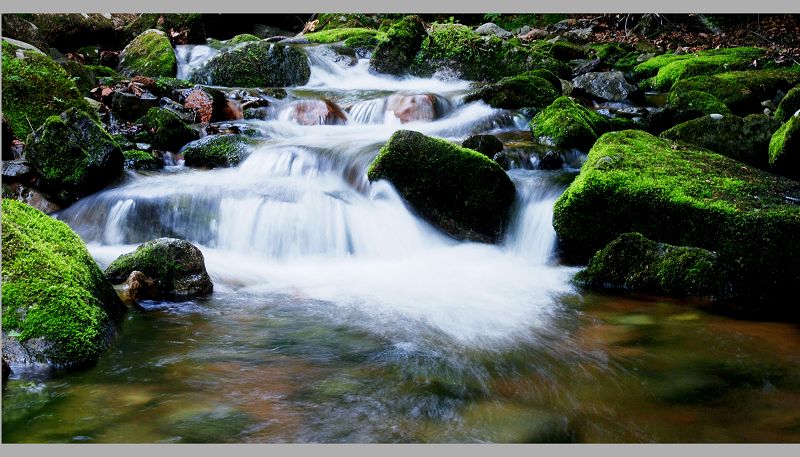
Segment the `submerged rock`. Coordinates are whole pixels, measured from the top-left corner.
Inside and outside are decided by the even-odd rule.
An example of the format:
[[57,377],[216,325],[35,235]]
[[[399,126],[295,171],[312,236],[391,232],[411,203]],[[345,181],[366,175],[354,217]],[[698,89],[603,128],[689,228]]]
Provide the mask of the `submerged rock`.
[[800,109],[788,121],[775,132],[770,141],[769,146],[769,164],[772,170],[777,173],[791,178],[796,180],[800,180]]
[[66,225],[27,205],[3,198],[2,207],[2,298],[2,330],[3,355],[12,363],[41,363],[64,367],[82,366],[95,362],[107,348],[116,334],[126,309],[87,250],[81,238]]
[[304,85],[308,82],[310,75],[310,69],[306,55],[301,49],[289,45],[270,43],[263,41],[247,42],[221,52],[209,60],[202,69],[193,75],[194,82],[233,87],[280,87]]
[[395,22],[387,31],[384,39],[380,41],[375,48],[370,63],[370,68],[376,72],[396,75],[401,75],[407,73],[423,41],[427,35],[423,22],[418,16],[412,15]]
[[155,295],[161,299],[184,299],[209,295],[213,290],[213,284],[205,269],[203,254],[197,247],[186,241],[173,238],[159,238],[147,242],[139,246],[135,251],[121,256],[111,263],[105,272],[105,276],[114,284],[125,282],[134,271],[138,271],[155,282]]
[[592,72],[586,73],[572,80],[573,89],[579,89],[597,98],[612,101],[621,101],[629,98],[637,89],[637,87],[627,82],[622,71],[609,71],[605,72]]
[[490,158],[494,158],[497,153],[501,152],[504,148],[503,143],[496,137],[492,135],[474,135],[469,137],[462,143],[462,147],[477,151],[485,155]]
[[455,238],[484,242],[495,242],[500,239],[506,226],[515,197],[514,185],[499,165],[482,154],[450,143],[444,140],[428,137],[418,132],[400,130],[395,132],[369,167],[368,176],[371,181],[387,179],[421,216]]
[[477,100],[482,100],[494,108],[512,109],[528,108],[536,110],[540,110],[550,105],[560,94],[550,81],[531,73],[524,73],[517,76],[502,78],[498,82],[486,85],[466,96],[465,101],[469,102]]
[[240,135],[228,134],[222,135],[210,135],[190,143],[185,146],[180,152],[183,154],[186,166],[211,168],[236,166],[249,155],[253,141],[246,137]]
[[144,32],[131,41],[120,53],[119,71],[126,76],[139,75],[153,77],[175,77],[177,70],[177,61],[174,50],[165,33],[158,30],[152,29]]

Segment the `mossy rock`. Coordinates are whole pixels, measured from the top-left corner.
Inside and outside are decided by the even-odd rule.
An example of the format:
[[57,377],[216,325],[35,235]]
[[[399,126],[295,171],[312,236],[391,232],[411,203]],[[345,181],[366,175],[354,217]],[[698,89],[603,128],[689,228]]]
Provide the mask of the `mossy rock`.
[[561,148],[567,148],[588,149],[600,135],[608,131],[629,128],[634,124],[629,120],[607,118],[584,107],[571,98],[563,96],[558,98],[550,105],[534,116],[530,123],[531,132],[537,141]]
[[359,53],[364,51],[373,52],[375,48],[385,37],[384,33],[379,32],[377,35],[355,35],[344,40],[343,44],[348,47],[355,50]]
[[[318,21],[317,30],[324,31],[343,28],[349,29],[356,28],[377,28],[381,26],[386,17],[398,17],[402,18],[402,15],[394,14],[373,14],[351,13],[322,13],[317,16]],[[386,22],[391,23],[391,21]]]
[[511,207],[515,198],[515,186],[499,165],[481,153],[452,144],[444,140],[428,137],[418,132],[399,130],[392,135],[368,169],[368,176],[371,181],[382,179],[389,180],[410,205],[424,218],[455,238],[484,242],[495,242],[500,239],[508,222]]
[[202,69],[194,74],[193,81],[197,83],[205,83],[233,87],[283,87],[307,84],[310,76],[310,69],[305,53],[297,47],[260,41],[245,43],[221,52],[209,60]]
[[752,65],[753,61],[764,57],[765,53],[763,49],[746,47],[702,51],[692,54],[665,54],[654,57],[634,67],[633,73],[637,78],[651,77],[647,84],[657,90],[669,90],[676,81],[693,76],[702,75],[709,75],[747,68]]
[[504,78],[495,83],[489,84],[468,94],[464,100],[468,102],[482,100],[491,106],[496,108],[511,109],[530,108],[537,111],[549,106],[560,94],[560,90],[556,90],[552,83],[540,77],[525,73],[520,75]]
[[783,97],[774,114],[775,118],[783,122],[787,122],[800,108],[800,86],[797,86],[792,89]]
[[615,64],[631,50],[622,43],[608,42],[610,43],[600,43],[590,44],[589,47],[594,53],[596,57],[611,65]]
[[386,31],[385,36],[376,46],[370,61],[370,68],[377,72],[395,75],[401,75],[406,73],[411,65],[423,41],[427,36],[424,24],[418,16],[408,16],[396,22]]
[[45,187],[58,197],[62,203],[72,203],[79,198],[100,190],[119,177],[123,168],[123,155],[119,146],[97,121],[85,112],[74,109],[70,109],[61,116],[50,116],[43,125],[27,138],[26,158],[42,176]]
[[587,52],[582,47],[568,41],[558,41],[552,42],[541,40],[536,42],[532,46],[533,49],[545,52],[554,58],[560,61],[566,62],[577,59],[582,59],[587,57]]
[[139,246],[135,251],[122,255],[111,263],[105,271],[105,277],[114,284],[119,284],[125,281],[133,271],[137,271],[154,280],[157,291],[160,297],[168,299],[182,299],[206,296],[213,292],[213,284],[206,271],[202,253],[198,248],[187,241],[173,238],[159,238],[147,242]]
[[613,69],[620,70],[625,72],[629,72],[633,70],[633,68],[640,64],[639,59],[641,52],[633,50],[622,56],[618,57],[613,65]]
[[198,138],[198,132],[189,127],[178,114],[164,108],[150,108],[146,115],[142,117],[141,121],[147,130],[148,142],[152,144],[154,148],[172,151],[177,151],[186,144]]
[[770,167],[774,172],[791,178],[796,180],[800,179],[800,115],[793,116],[775,132],[770,141],[769,146],[769,161]]
[[335,28],[321,31],[308,33],[302,36],[312,43],[319,43],[328,44],[347,40],[353,38],[357,38],[361,39],[366,38],[374,38],[380,33],[377,30],[365,28]]
[[152,77],[175,77],[177,70],[177,59],[171,44],[165,33],[154,29],[150,29],[137,36],[121,51],[119,66],[120,72],[127,76],[138,75]]
[[619,235],[628,232],[637,232],[654,241],[680,246],[693,246],[716,252],[725,265],[735,266],[729,277],[734,287],[733,297],[744,303],[752,299],[752,309],[759,305],[783,313],[795,311],[785,308],[786,300],[778,298],[790,296],[800,285],[800,238],[794,235],[800,230],[800,207],[786,198],[800,197],[800,183],[751,167],[743,167],[739,161],[702,149],[691,149],[641,131],[629,130],[605,134],[596,142],[577,177],[555,204],[553,221],[562,255],[568,261],[583,263]]
[[415,59],[412,73],[419,76],[428,77],[442,69],[449,69],[458,73],[463,79],[494,82],[504,77],[517,75],[533,69],[545,69],[562,78],[568,78],[572,73],[568,65],[552,57],[547,51],[535,50],[509,40],[504,40],[495,36],[482,36],[475,33],[468,27],[458,24],[434,24],[428,37],[424,39]]
[[731,114],[731,112],[727,105],[713,95],[703,91],[695,90],[672,90],[668,96],[668,104],[672,107],[678,110],[698,113],[698,115],[720,114],[724,115]]
[[205,44],[207,36],[203,14],[199,13],[141,13],[138,18],[126,26],[124,30],[125,35],[130,39],[134,38],[149,29],[156,29],[166,32],[171,32],[183,36],[188,43],[193,44]]
[[244,136],[229,134],[224,135],[214,135],[208,136],[188,144],[181,151],[185,161],[186,166],[211,168],[236,166],[248,156],[254,141]]
[[38,29],[49,44],[57,48],[62,52],[72,51],[87,45],[115,45],[117,37],[112,19],[101,14],[93,14],[71,13],[67,14],[34,14],[31,21]]
[[734,159],[763,169],[767,169],[769,143],[774,133],[781,125],[779,121],[769,116],[761,114],[754,114],[743,118],[735,115],[725,115],[720,119],[716,119],[710,116],[705,116],[682,123],[662,133],[662,137],[707,149]]
[[588,266],[573,277],[576,283],[593,289],[618,289],[650,294],[711,299],[725,299],[729,292],[727,287],[726,270],[720,262],[717,254],[702,248],[679,246],[675,246],[650,240],[638,233],[624,233],[596,253],[589,262]]
[[164,161],[160,158],[156,157],[153,153],[140,150],[128,150],[123,152],[125,168],[140,170],[157,170],[164,167]]
[[76,108],[88,112],[96,119],[96,115],[81,94],[75,83],[58,64],[46,55],[33,51],[22,51],[4,40],[2,44],[2,93],[3,111],[8,120],[15,135],[23,139],[35,129],[42,125],[49,116],[57,115],[71,108]]
[[85,65],[72,60],[68,60],[61,63],[62,67],[75,82],[78,88],[84,96],[90,96],[90,90],[98,85],[99,78],[113,78],[118,76],[117,72],[109,67],[94,65]]
[[43,35],[34,24],[16,14],[2,14],[2,31],[3,36],[18,40],[32,45],[44,52],[48,52],[49,46]]
[[735,114],[747,114],[761,110],[760,101],[773,99],[778,91],[787,91],[800,81],[800,71],[791,70],[759,70],[727,72],[711,76],[698,76],[689,78],[676,82],[670,92],[681,93],[694,90],[706,92],[714,96],[729,107]]
[[248,42],[261,41],[261,38],[255,35],[246,33],[244,34],[240,34],[235,36],[227,41],[227,44],[232,45],[240,44],[241,43]]
[[[81,238],[65,224],[27,205],[13,200],[2,199],[2,311],[3,355],[16,363],[37,362],[63,367],[83,366],[95,362],[109,346],[117,331],[126,309],[87,250]],[[15,361],[11,354],[19,356]]]

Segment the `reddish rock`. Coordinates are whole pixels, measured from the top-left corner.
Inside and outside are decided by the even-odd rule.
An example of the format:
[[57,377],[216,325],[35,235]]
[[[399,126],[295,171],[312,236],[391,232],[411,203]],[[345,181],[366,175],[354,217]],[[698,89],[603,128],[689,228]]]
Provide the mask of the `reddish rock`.
[[418,121],[432,121],[437,117],[436,100],[434,94],[408,95],[394,94],[387,99],[386,111],[392,111],[397,118],[403,123]]
[[186,93],[184,103],[184,108],[191,110],[195,116],[194,122],[204,123],[242,119],[243,115],[242,111],[238,103],[228,100],[222,92],[213,89],[196,86]]
[[332,125],[345,123],[347,118],[344,112],[334,103],[329,100],[323,99],[317,100],[301,100],[293,103],[288,107],[285,115],[288,120],[292,120],[302,125]]
[[147,277],[142,271],[132,271],[128,277],[125,284],[129,298],[135,301],[153,299],[157,299],[159,295],[155,282],[152,278]]

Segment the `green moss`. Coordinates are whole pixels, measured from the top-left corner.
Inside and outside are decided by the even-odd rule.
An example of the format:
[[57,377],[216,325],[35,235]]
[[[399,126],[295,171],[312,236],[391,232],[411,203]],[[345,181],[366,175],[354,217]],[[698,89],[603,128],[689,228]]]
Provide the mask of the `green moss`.
[[411,65],[427,34],[423,23],[418,16],[407,16],[392,25],[385,33],[385,35],[377,45],[370,61],[370,66],[373,70],[383,73],[398,75],[406,73]]
[[774,114],[776,119],[780,120],[782,122],[788,121],[800,108],[800,84],[792,89],[783,97]]
[[496,83],[489,84],[467,95],[464,101],[469,102],[477,100],[482,100],[493,107],[507,109],[531,108],[538,111],[550,105],[560,94],[550,82],[540,77],[527,74],[504,78]]
[[582,47],[567,41],[557,41],[552,43],[544,40],[535,41],[532,47],[535,50],[545,52],[554,58],[561,61],[567,62],[576,59],[582,59],[587,57],[587,53]]
[[365,49],[372,50],[383,40],[385,40],[385,34],[380,32],[375,35],[355,35],[346,39],[343,44],[348,47],[358,50],[359,49]]
[[[724,264],[737,266],[730,278],[735,283],[737,296],[758,302],[790,293],[800,285],[800,240],[794,235],[800,227],[800,206],[791,204],[784,196],[800,196],[800,183],[749,167],[742,167],[739,162],[703,149],[689,149],[640,131],[624,131],[605,134],[596,142],[578,176],[555,204],[554,225],[563,255],[574,261],[585,262],[597,251],[622,233],[638,232],[655,241],[681,246],[694,246],[717,252]],[[786,302],[778,300],[773,305],[778,306]]]
[[177,114],[167,109],[159,108],[151,108],[141,120],[148,131],[147,140],[156,148],[172,151],[176,151],[189,142],[197,138],[198,134],[195,130],[191,129]]
[[647,84],[658,90],[669,90],[676,81],[693,76],[715,74],[732,70],[743,69],[751,66],[753,61],[764,56],[764,50],[757,48],[740,47],[736,48],[719,49],[703,51],[693,54],[665,54],[654,57],[636,66],[632,71],[637,78],[652,77]]
[[376,14],[344,13],[321,13],[317,18],[318,22],[317,30],[327,30],[343,28],[378,28],[385,21],[391,24],[391,20],[388,21],[384,18],[395,18],[400,19],[403,15],[395,14]]
[[230,45],[234,45],[245,42],[260,41],[262,39],[254,35],[245,33],[246,34],[240,34],[235,36],[226,42]]
[[379,33],[377,30],[364,28],[336,28],[332,29],[327,29],[323,31],[308,33],[303,36],[313,43],[332,43],[358,37],[361,39],[370,38],[375,38]]
[[100,47],[95,45],[91,45],[89,46],[84,46],[76,50],[76,53],[82,56],[83,62],[87,65],[100,65]]
[[108,67],[93,65],[84,65],[71,60],[60,63],[67,73],[75,82],[78,88],[84,96],[88,96],[90,90],[98,85],[99,78],[112,77],[117,76],[117,72]]
[[775,132],[770,141],[769,146],[769,163],[771,167],[776,173],[796,179],[800,179],[800,117],[793,116]]
[[573,279],[578,283],[588,287],[602,289],[620,289],[652,294],[712,298],[724,298],[728,294],[727,287],[726,272],[720,264],[716,253],[701,248],[677,246],[652,241],[637,233],[625,233],[616,238],[594,255],[586,268],[578,273]]
[[155,86],[152,90],[155,95],[160,96],[170,96],[175,90],[191,88],[195,85],[192,82],[185,80],[169,77],[158,77],[154,78]]
[[731,112],[727,105],[713,95],[703,91],[695,90],[674,90],[669,93],[668,100],[668,104],[672,107],[679,110],[696,112],[704,114],[730,114]]
[[[77,108],[92,113],[91,108],[83,98],[75,83],[61,67],[46,55],[31,51],[17,51],[15,47],[4,40],[2,46],[2,93],[3,111],[8,120],[15,135],[24,139],[32,130],[38,128],[50,116],[59,114],[70,108]],[[25,58],[16,58],[16,52],[21,52]],[[96,119],[96,114],[90,114]]]
[[562,96],[558,98],[549,106],[535,115],[529,124],[533,135],[538,141],[562,148],[569,148],[588,149],[601,134],[613,130],[617,130],[631,127],[632,123],[628,120],[607,118],[585,108],[569,97]]
[[418,132],[400,130],[395,132],[369,167],[368,176],[370,180],[388,179],[405,199],[426,219],[454,237],[485,242],[494,242],[500,238],[506,225],[515,196],[514,185],[499,165],[481,153],[452,144],[444,140],[428,137]]
[[230,167],[236,165],[249,155],[250,147],[254,141],[243,136],[237,135],[212,135],[186,145],[181,151],[184,156],[186,166],[215,168],[213,167]]
[[[206,68],[213,84],[231,87],[282,87],[305,84],[310,76],[310,68],[305,53],[300,49],[290,46],[259,41],[246,43],[224,51],[214,57],[206,64]],[[206,83],[205,78],[194,82]]]
[[630,71],[639,64],[638,58],[642,54],[637,51],[631,51],[618,58],[613,65],[613,68],[619,70],[626,72]]
[[126,168],[143,170],[154,170],[164,168],[164,161],[149,152],[140,150],[128,150],[123,152],[123,154],[125,161],[124,163]]
[[67,366],[88,364],[96,360],[108,346],[118,323],[125,309],[88,252],[79,236],[66,225],[25,204],[12,200],[2,199],[2,325],[4,334],[13,331],[19,333],[18,339],[23,343],[34,338],[42,338],[51,343],[44,353],[34,354],[38,361]]
[[139,75],[153,77],[175,77],[177,70],[177,60],[173,49],[165,33],[157,30],[152,29],[144,32],[131,41],[120,54],[120,68],[125,75]]
[[623,57],[629,52],[629,48],[620,43],[611,42],[609,43],[595,43],[588,46],[594,53],[596,57],[612,65],[614,65],[619,59]]

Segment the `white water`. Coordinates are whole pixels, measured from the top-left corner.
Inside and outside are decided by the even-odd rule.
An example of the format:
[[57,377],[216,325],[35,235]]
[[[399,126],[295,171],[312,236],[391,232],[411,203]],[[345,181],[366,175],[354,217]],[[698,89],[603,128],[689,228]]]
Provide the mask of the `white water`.
[[[549,316],[558,310],[558,297],[572,292],[568,282],[572,269],[549,265],[556,240],[551,221],[553,203],[563,187],[550,183],[548,172],[517,170],[511,173],[518,190],[518,204],[505,241],[498,246],[454,241],[415,215],[388,182],[368,183],[366,167],[396,129],[409,129],[461,143],[469,134],[517,129],[514,115],[481,103],[461,103],[468,82],[413,78],[402,79],[369,74],[366,60],[347,68],[309,47],[312,75],[303,92],[319,90],[335,100],[354,99],[345,125],[302,126],[288,120],[249,121],[265,138],[237,168],[206,171],[188,169],[146,176],[133,174],[125,184],[85,199],[58,215],[83,235],[102,267],[147,239],[170,235],[190,240],[201,248],[217,294],[250,294],[263,297],[285,294],[307,300],[307,306],[334,322],[356,310],[360,318],[344,322],[400,342],[433,343],[443,335],[451,343],[472,347],[493,347],[536,338],[536,329],[546,329]],[[450,109],[434,121],[416,121],[405,124],[387,115],[380,100],[393,94],[433,93],[447,100]],[[185,73],[201,63],[195,48],[182,50]],[[360,101],[352,92],[366,89],[392,92]]]

